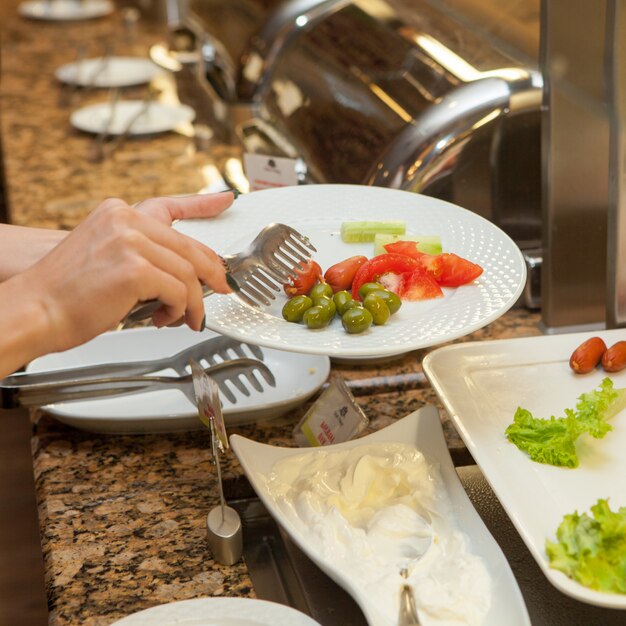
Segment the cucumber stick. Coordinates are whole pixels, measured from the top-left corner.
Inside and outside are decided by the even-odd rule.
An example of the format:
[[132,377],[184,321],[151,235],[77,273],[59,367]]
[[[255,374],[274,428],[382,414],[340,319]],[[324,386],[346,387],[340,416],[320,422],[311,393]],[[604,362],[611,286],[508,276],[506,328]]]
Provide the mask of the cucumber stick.
[[435,255],[442,252],[441,240],[439,235],[398,235],[394,234],[378,233],[374,239],[374,256],[385,253],[384,246],[399,240],[406,241],[413,241],[417,242],[417,249],[427,254]]
[[406,226],[404,221],[398,221],[390,220],[388,221],[365,221],[343,222],[341,225],[341,238],[344,243],[374,242],[374,236],[378,233],[403,235],[406,231]]

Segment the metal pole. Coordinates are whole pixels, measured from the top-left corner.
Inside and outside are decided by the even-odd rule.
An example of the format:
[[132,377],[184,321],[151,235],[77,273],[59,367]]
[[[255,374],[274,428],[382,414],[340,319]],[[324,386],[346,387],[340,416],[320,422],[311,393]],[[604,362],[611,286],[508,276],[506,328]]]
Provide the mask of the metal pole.
[[544,78],[544,108],[542,122],[542,185],[544,262],[542,272],[542,321],[547,332],[603,327],[606,322],[607,282],[607,220],[609,200],[609,112],[605,69],[606,65],[607,7],[613,0],[542,0],[541,67]]

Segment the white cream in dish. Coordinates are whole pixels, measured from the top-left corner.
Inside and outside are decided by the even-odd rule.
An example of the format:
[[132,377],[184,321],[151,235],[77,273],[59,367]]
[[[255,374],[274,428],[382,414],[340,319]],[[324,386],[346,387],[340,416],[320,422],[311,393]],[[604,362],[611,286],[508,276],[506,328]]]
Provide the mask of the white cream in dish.
[[[375,626],[397,626],[401,586],[407,582],[413,587],[421,625],[426,626],[480,625],[490,608],[490,579],[482,559],[470,553],[467,539],[455,523],[452,507],[437,468],[433,467],[415,447],[398,443],[381,443],[360,446],[344,451],[320,451],[290,457],[276,463],[268,479],[268,491],[278,507],[295,529],[317,547],[321,558],[329,560],[349,578],[367,601]],[[401,577],[402,568],[408,569],[408,581]]]

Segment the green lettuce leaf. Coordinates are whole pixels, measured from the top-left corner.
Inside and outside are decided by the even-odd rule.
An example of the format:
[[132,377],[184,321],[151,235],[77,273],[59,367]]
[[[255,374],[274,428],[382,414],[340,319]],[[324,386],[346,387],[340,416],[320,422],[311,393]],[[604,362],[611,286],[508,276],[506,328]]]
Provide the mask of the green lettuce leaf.
[[527,453],[533,461],[553,465],[574,468],[580,464],[576,449],[576,441],[582,434],[587,433],[596,438],[603,438],[612,428],[608,420],[626,407],[626,389],[615,389],[612,380],[608,377],[603,379],[598,388],[579,396],[575,410],[565,408],[564,416],[558,417],[553,416],[548,419],[535,417],[526,409],[518,408],[514,416],[513,423],[509,425],[505,431],[507,438],[521,450]]
[[557,531],[557,542],[546,540],[546,551],[551,567],[561,571],[584,586],[601,591],[626,594],[626,506],[612,512],[606,499],[599,499],[595,505],[591,507],[592,517],[586,513],[581,514],[576,513],[565,515]]

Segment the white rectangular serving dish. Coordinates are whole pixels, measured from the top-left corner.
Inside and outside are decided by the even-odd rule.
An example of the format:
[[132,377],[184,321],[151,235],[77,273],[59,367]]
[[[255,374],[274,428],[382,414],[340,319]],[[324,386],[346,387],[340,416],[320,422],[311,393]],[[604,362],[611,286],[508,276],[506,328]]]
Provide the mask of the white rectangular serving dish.
[[626,337],[626,330],[617,330],[457,344],[436,349],[424,358],[423,368],[462,438],[524,541],[549,581],[563,593],[589,604],[618,609],[626,609],[626,596],[596,591],[585,587],[550,567],[545,550],[545,539],[555,540],[557,529],[565,514],[586,512],[601,498],[608,498],[613,510],[626,504],[626,411],[615,416],[611,422],[613,429],[600,441],[584,434],[576,443],[581,465],[572,469],[536,463],[506,439],[505,432],[519,406],[531,411],[535,417],[561,416],[565,408],[574,408],[580,395],[597,387],[604,377],[610,376],[616,388],[626,387],[626,370],[609,375],[600,368],[586,375],[575,374],[569,367],[569,358],[576,347],[591,336],[600,335],[608,346]]

